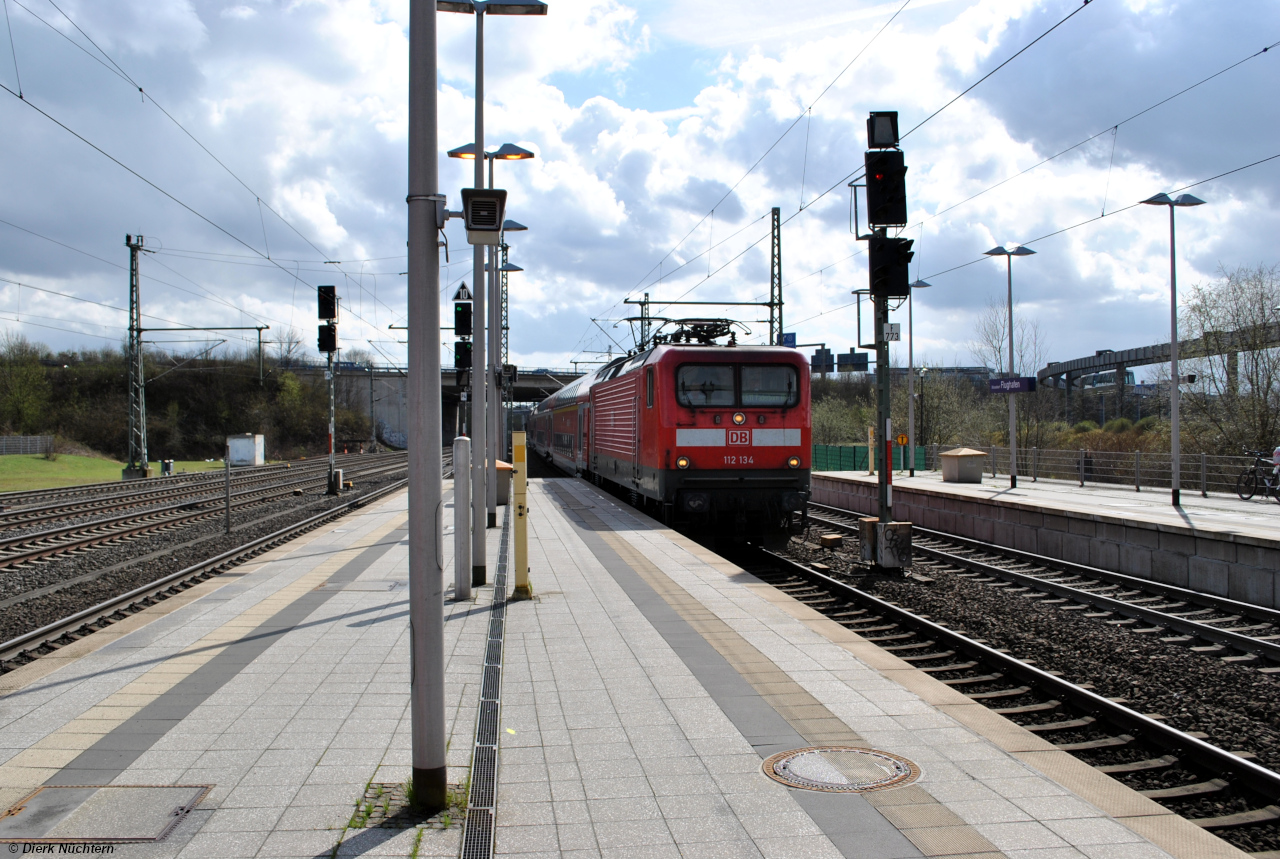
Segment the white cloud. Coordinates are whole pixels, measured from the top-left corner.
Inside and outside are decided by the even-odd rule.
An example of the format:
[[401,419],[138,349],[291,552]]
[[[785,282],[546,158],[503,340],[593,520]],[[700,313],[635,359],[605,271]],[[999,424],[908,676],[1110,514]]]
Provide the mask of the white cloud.
[[[776,205],[790,219],[803,197],[809,207],[783,227],[786,315],[803,339],[845,348],[854,341],[850,290],[865,284],[865,257],[849,232],[847,178],[861,162],[866,111],[896,107],[907,130],[1067,13],[1058,3],[955,0],[913,3],[746,179],[744,174],[874,35],[899,3],[869,3],[845,9],[796,0],[782,22],[775,2],[630,4],[616,0],[556,0],[545,18],[487,19],[486,143],[516,142],[538,153],[532,162],[497,165],[497,183],[511,192],[511,216],[531,229],[512,238],[512,258],[527,271],[512,278],[513,348],[517,363],[563,366],[580,349],[603,349],[610,343],[591,318],[622,340],[610,321],[635,310],[618,304],[626,294],[745,300],[767,294],[767,213]],[[312,249],[132,91],[64,43],[15,18],[19,58],[38,49],[65,67],[31,72],[33,98],[247,243],[280,261],[164,259],[182,274],[278,325],[310,325],[312,284],[339,281],[355,314],[343,323],[354,344],[381,337],[405,306],[403,277],[408,8],[406,0],[301,0],[289,3],[121,2],[113,16],[86,2],[68,7],[71,14],[233,170],[322,250]],[[987,260],[962,268],[994,243],[1034,239],[1107,211],[1272,153],[1280,108],[1264,94],[1275,51],[1132,123],[1104,137],[949,211],[944,210],[1249,53],[1238,32],[1265,32],[1280,15],[1262,0],[1205,9],[1165,0],[1130,0],[1090,7],[906,140],[911,211],[921,273],[936,283],[916,306],[917,354],[965,361],[971,315],[1003,291],[1002,268]],[[1052,327],[1055,359],[1156,341],[1167,328],[1168,225],[1156,210],[1140,206],[1036,244],[1037,255],[1014,263],[1019,307]],[[0,216],[116,261],[125,229],[162,233],[167,247],[251,254],[13,102],[0,105],[9,132],[0,142],[0,178],[12,188]],[[1188,284],[1212,276],[1218,265],[1272,261],[1280,167],[1274,164],[1195,190],[1212,203],[1179,219],[1180,279]],[[469,143],[473,137],[474,17],[440,14],[440,148]],[[13,280],[81,283],[91,294],[119,298],[119,273],[0,227],[0,249]],[[157,312],[231,318],[237,311],[158,284],[147,294]],[[470,165],[441,158],[441,185],[452,201],[470,180]],[[639,93],[657,87],[690,89],[672,108],[647,110]],[[453,283],[467,268],[462,237],[450,226]],[[383,259],[374,261],[325,267],[322,259]],[[199,292],[176,275],[155,270],[155,276]],[[711,220],[702,217],[741,179]]]

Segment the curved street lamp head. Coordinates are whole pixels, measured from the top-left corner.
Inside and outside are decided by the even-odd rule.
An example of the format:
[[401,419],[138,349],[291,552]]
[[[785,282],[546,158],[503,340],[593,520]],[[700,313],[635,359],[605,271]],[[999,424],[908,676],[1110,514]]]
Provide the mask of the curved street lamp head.
[[933,285],[917,278],[917,280],[909,284],[909,287],[914,289],[917,288],[928,288]]
[[533,152],[511,143],[505,143],[495,151],[490,153],[486,153],[487,157],[503,160],[526,160],[535,158],[537,156]]
[[527,231],[529,227],[509,219],[503,221],[503,232]]
[[1024,246],[1015,244],[998,246],[985,252],[984,255],[993,256],[1022,256],[1035,254],[1036,252]]
[[465,145],[458,147],[447,152],[448,157],[453,158],[457,158],[469,160],[474,160],[476,156],[474,143],[469,143]]
[[1170,198],[1167,194],[1162,192],[1157,194],[1141,202],[1145,204],[1156,205],[1167,205],[1181,207],[1189,207],[1202,205],[1206,202],[1190,194],[1182,194],[1175,198]]
[[547,5],[539,0],[437,0],[436,6],[438,11],[472,14],[477,13],[495,15],[547,15]]

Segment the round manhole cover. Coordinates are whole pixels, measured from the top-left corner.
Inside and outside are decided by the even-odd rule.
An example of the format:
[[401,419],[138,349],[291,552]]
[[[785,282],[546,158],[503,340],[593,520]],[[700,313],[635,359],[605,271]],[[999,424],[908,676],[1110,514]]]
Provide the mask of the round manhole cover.
[[919,767],[907,759],[890,753],[872,749],[836,746],[827,746],[793,750],[773,755],[764,762],[763,769],[766,775],[790,787],[829,792],[865,792],[903,786],[913,782],[921,776]]

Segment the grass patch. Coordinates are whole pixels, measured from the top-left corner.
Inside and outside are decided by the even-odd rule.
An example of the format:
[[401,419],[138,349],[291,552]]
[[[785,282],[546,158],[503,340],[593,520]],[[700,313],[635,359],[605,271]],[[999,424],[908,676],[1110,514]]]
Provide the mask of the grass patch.
[[[0,492],[26,491],[96,483],[120,481],[123,464],[108,459],[60,453],[54,461],[42,455],[12,455],[0,456]],[[222,462],[180,461],[175,463],[175,473],[222,470]],[[159,462],[152,462],[153,475],[159,475]]]

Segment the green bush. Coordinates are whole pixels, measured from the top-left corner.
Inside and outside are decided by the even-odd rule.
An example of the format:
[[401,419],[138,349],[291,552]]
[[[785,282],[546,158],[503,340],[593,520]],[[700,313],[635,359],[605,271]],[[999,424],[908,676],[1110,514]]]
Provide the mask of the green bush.
[[1090,420],[1086,420],[1078,423],[1072,427],[1072,432],[1078,434],[1083,434],[1096,431],[1099,429],[1098,424]]
[[1117,418],[1107,422],[1103,428],[1106,433],[1113,434],[1119,434],[1129,432],[1133,427],[1133,422],[1126,418]]
[[1133,429],[1139,433],[1143,433],[1154,430],[1160,422],[1159,418],[1153,416],[1149,416],[1141,419],[1134,425]]

